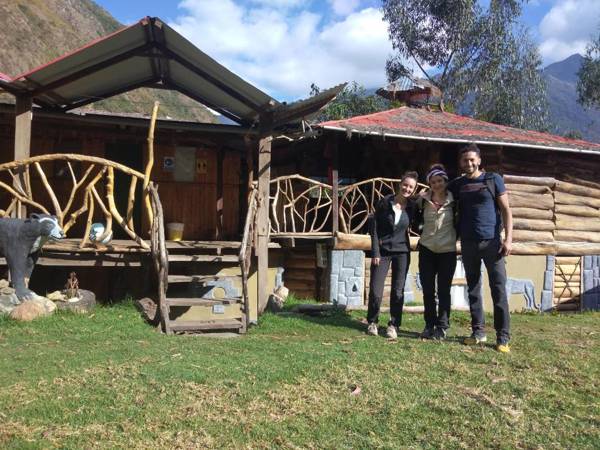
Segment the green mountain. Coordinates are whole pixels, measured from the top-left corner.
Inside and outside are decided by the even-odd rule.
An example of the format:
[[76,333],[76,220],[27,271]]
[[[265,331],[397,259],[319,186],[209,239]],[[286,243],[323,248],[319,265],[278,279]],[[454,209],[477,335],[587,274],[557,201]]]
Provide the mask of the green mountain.
[[[91,41],[110,34],[123,26],[105,10],[91,0],[0,0],[0,72],[12,76],[17,76],[48,62]],[[160,116],[176,119],[215,123],[217,118],[202,105],[176,92],[142,88],[104,100],[98,101],[84,108],[88,110],[100,110],[109,112],[150,114],[155,100],[161,101]]]

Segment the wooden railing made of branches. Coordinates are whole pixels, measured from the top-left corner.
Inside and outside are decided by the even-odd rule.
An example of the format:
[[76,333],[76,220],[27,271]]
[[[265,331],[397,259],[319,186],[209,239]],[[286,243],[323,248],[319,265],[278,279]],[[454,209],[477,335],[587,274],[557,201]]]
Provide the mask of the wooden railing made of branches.
[[[270,208],[270,232],[273,237],[291,235],[321,235],[332,234],[333,189],[331,185],[323,183],[298,175],[277,177],[271,181]],[[340,231],[347,233],[365,233],[369,215],[373,213],[378,201],[387,195],[395,192],[395,186],[400,185],[401,179],[381,178],[373,178],[339,188],[339,217]],[[418,192],[426,190],[427,186],[418,183]]]
[[[142,194],[142,207],[148,209],[150,204],[147,200],[149,182],[147,175],[118,163],[98,157],[75,154],[49,154],[11,162],[0,165],[0,190],[7,202],[5,208],[0,210],[0,217],[16,216],[20,217],[34,212],[55,215],[67,236],[78,222],[85,220],[84,232],[80,239],[79,247],[83,248],[90,244],[90,230],[93,223],[103,218],[105,229],[104,234],[96,239],[100,242],[112,234],[115,223],[124,230],[126,234],[142,248],[149,249],[148,244],[140,237],[141,232],[135,229],[133,216],[136,200],[137,183],[142,183],[144,187]],[[128,197],[125,211],[120,211],[115,200],[115,171],[120,172],[128,177]],[[59,164],[66,172],[59,182],[47,175],[54,169]],[[151,219],[152,215],[151,209],[145,212]],[[60,192],[56,187],[60,183]]]

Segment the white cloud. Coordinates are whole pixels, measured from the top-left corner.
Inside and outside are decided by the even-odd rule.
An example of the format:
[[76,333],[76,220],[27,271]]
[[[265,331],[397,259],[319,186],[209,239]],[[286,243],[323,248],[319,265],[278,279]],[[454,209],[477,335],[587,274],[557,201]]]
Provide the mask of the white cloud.
[[541,39],[540,52],[545,61],[549,63],[561,60],[575,53],[583,53],[593,34],[597,33],[600,22],[600,5],[598,0],[558,0],[542,20],[539,27]]
[[360,0],[328,0],[332,9],[333,9],[334,13],[338,15],[343,16],[350,14],[356,10],[359,6]]
[[379,9],[368,8],[331,20],[306,8],[291,8],[277,7],[284,3],[293,6],[301,2],[278,0],[252,0],[251,4],[241,4],[232,0],[183,0],[179,6],[183,12],[171,25],[202,50],[245,79],[279,99],[288,100],[308,95],[312,81],[322,88],[327,88],[345,81],[356,81],[368,87],[380,86],[386,82],[385,61],[392,51],[387,32],[387,26]]

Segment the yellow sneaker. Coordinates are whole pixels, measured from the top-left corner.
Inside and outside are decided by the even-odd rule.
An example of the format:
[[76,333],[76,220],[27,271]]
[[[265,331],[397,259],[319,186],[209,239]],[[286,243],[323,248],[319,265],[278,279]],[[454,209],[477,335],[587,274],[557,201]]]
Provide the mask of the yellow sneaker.
[[498,352],[503,353],[510,353],[509,341],[505,338],[501,338],[497,340],[496,349]]
[[468,345],[479,345],[484,344],[487,340],[487,339],[486,335],[482,334],[477,334],[473,333],[472,335],[468,337],[463,340],[463,344]]
[[497,344],[496,346],[496,350],[501,353],[510,353],[510,348],[508,344]]

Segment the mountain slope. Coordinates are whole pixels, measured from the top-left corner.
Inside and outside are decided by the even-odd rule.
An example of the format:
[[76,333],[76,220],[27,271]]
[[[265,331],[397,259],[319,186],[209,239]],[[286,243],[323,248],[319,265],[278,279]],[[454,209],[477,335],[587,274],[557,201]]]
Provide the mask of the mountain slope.
[[575,54],[564,60],[547,66],[542,72],[547,84],[547,90],[549,106],[550,120],[555,128],[554,132],[561,134],[572,132],[579,132],[584,139],[600,143],[600,109],[584,109],[577,101],[577,93],[576,89],[577,75],[583,60],[581,55]]
[[[48,62],[91,41],[107,35],[119,29],[123,26],[105,10],[90,0],[0,0],[0,71],[11,76],[16,76]],[[216,122],[215,116],[200,104],[176,92],[161,91],[148,89],[139,89],[105,100],[99,101],[85,108],[115,112],[150,113],[155,99],[161,102],[160,115],[178,119],[193,120],[203,122]]]

